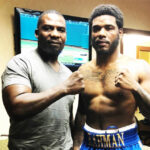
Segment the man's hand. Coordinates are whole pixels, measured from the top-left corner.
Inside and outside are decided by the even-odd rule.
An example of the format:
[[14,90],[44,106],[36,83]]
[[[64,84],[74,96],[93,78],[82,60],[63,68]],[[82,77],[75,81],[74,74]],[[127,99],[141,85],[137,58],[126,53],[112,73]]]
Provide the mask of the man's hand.
[[138,83],[133,76],[129,70],[130,69],[124,68],[122,68],[118,73],[115,78],[115,86],[118,87],[128,90],[136,90],[138,87]]
[[76,72],[73,72],[71,76],[65,81],[64,80],[63,84],[65,91],[66,94],[77,94],[84,90],[84,86],[85,88],[84,84],[83,75],[78,71],[74,71]]

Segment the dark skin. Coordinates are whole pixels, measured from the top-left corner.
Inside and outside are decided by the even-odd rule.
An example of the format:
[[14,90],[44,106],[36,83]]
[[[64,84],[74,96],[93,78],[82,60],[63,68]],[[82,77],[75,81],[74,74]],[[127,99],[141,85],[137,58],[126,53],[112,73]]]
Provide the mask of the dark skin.
[[[75,122],[74,143],[74,150],[78,150],[82,142],[83,138],[83,133],[82,126],[84,126],[85,122],[92,128],[102,130],[106,130],[108,126],[114,125],[120,128],[131,124],[135,122],[134,114],[138,105],[144,115],[150,113],[150,75],[150,67],[145,61],[133,59],[126,56],[121,55],[120,53],[119,45],[115,45],[122,35],[122,29],[118,28],[115,17],[107,15],[103,15],[95,18],[92,22],[92,40],[93,46],[96,51],[96,59],[94,59],[88,63],[80,67],[79,69],[82,74],[84,78],[85,87],[84,91],[80,95],[80,96],[77,114]],[[146,116],[149,117],[149,115]]]
[[[62,97],[66,95],[72,94],[76,94],[82,91],[84,88],[83,76],[81,75],[79,71],[76,71],[65,81],[59,85],[57,85],[54,87],[45,91],[38,93],[32,93],[32,89],[29,87],[25,85],[20,84],[20,85],[16,84],[10,85],[3,89],[3,92],[2,90],[4,104],[8,113],[10,117],[17,120],[24,119],[28,117],[30,117],[40,112],[53,103],[58,100]],[[41,22],[38,28],[35,33],[36,33],[36,37],[38,38],[38,50],[44,62],[45,60],[56,72],[59,71],[60,64],[59,63],[57,59],[59,54],[63,48],[66,38],[66,26],[64,18],[60,15],[56,14],[45,14],[42,18]]]

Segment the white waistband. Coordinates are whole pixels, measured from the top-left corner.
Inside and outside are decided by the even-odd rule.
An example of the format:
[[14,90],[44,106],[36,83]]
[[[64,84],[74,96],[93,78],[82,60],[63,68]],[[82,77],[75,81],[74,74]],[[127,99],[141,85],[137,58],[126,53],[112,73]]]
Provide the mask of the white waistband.
[[131,129],[136,127],[137,125],[138,124],[134,123],[130,125],[126,126],[116,129],[102,130],[95,129],[89,126],[85,123],[84,128],[86,130],[90,132],[98,133],[102,134],[100,133],[115,133],[119,131],[119,132],[123,132]]

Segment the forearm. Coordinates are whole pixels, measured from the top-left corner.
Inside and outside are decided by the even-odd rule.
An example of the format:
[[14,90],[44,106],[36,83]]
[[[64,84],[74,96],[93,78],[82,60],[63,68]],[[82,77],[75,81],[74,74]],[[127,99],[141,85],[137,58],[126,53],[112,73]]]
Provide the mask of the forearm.
[[11,117],[25,119],[23,118],[31,116],[40,112],[53,103],[61,98],[66,95],[76,94],[82,91],[83,91],[84,87],[83,76],[79,73],[81,72],[77,71],[73,73],[72,74],[70,77],[60,84],[55,86],[56,87],[51,88],[46,91],[45,91],[38,93],[31,93],[33,92],[31,88],[22,84],[16,84],[10,85],[6,87],[3,90],[3,98],[4,104],[8,113]]
[[73,134],[73,146],[74,150],[79,150],[80,147],[82,143],[84,136],[84,134],[83,127],[85,123],[86,117],[84,114],[80,114],[78,111],[77,113],[75,121],[75,124]]
[[135,99],[140,110],[145,117],[150,118],[150,95],[147,91],[142,88],[142,86],[138,85],[136,89],[136,90],[133,91],[133,96],[134,94]]
[[76,133],[73,138],[73,150],[79,150],[83,140],[84,135],[83,134],[83,130],[80,130],[76,131]]
[[[27,117],[31,116],[40,112],[53,103],[57,100],[66,95],[63,88],[62,88],[60,84],[59,86],[55,87],[43,92],[39,93],[31,93],[31,91],[25,87],[22,87],[23,89],[20,88],[20,86],[13,86],[13,89],[18,88],[25,92],[20,92],[20,94],[16,95],[9,95],[7,92],[3,94],[3,97],[4,103],[10,116],[16,119],[23,119]],[[15,93],[15,90],[11,90],[11,93]],[[9,91],[9,89],[6,90]]]

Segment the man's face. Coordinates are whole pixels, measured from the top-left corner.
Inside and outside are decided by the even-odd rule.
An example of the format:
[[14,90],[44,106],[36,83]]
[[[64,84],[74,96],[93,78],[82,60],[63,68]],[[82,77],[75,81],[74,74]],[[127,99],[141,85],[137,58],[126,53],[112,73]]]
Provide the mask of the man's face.
[[39,26],[38,30],[36,30],[36,35],[38,39],[38,46],[41,52],[42,53],[43,53],[50,56],[51,57],[57,58],[57,57],[64,47],[65,42],[66,38],[66,24],[64,19],[61,15],[55,14],[45,14],[42,18],[42,20]]
[[113,53],[116,49],[118,45],[119,41],[119,35],[121,31],[119,30],[117,25],[116,22],[116,18],[112,16],[108,15],[101,15],[103,16],[99,16],[93,19],[92,24],[92,42],[93,46],[98,54],[109,54]]

